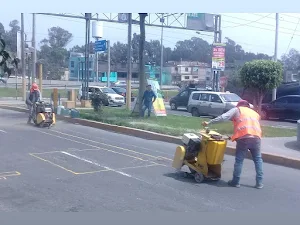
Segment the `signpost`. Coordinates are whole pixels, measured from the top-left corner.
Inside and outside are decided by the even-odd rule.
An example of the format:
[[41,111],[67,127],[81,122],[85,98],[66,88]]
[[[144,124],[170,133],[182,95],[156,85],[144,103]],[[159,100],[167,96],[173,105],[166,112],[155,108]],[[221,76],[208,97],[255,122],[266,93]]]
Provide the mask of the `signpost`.
[[98,40],[95,42],[94,49],[96,52],[106,51],[107,47],[107,41],[105,40]]

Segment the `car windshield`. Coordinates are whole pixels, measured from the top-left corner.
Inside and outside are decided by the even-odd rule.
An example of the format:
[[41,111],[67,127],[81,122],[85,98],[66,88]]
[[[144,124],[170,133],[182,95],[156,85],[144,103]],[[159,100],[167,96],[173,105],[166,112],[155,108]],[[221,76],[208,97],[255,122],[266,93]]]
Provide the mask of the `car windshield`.
[[116,88],[113,90],[124,93],[127,91],[123,88]]
[[109,88],[102,88],[103,93],[108,93],[115,94],[116,93],[113,89]]
[[226,94],[220,94],[221,98],[226,102],[239,102],[241,99],[239,96],[233,93],[230,93]]

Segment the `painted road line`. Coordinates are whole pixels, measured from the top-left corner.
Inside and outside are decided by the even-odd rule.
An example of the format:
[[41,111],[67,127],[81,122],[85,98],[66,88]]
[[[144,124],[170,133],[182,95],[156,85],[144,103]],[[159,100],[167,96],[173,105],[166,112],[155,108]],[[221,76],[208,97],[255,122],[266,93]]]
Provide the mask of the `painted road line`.
[[62,151],[61,153],[83,161],[91,164],[97,166],[101,167],[107,170],[109,170],[124,176],[138,180],[142,182],[144,182],[148,184],[152,185],[152,184],[146,181],[139,178],[135,177],[131,175],[118,170],[116,170],[112,168],[105,166],[99,164],[99,163],[80,157],[67,152]]
[[[140,166],[129,167],[119,168],[115,169],[118,170],[124,170],[133,169],[146,168],[156,166],[162,166],[166,167],[166,165],[154,163],[150,165]],[[92,174],[102,172],[106,172],[111,170],[104,169],[106,170],[102,170],[92,171],[84,172],[76,173],[79,175]]]
[[5,131],[0,129],[0,132],[4,133],[8,133]]
[[[133,147],[146,150],[149,151],[150,151],[162,154],[173,157],[173,154],[168,153],[156,150],[149,148],[147,148],[131,144],[123,143],[121,144],[125,146]],[[76,134],[83,135],[87,135],[87,134],[80,132],[64,128],[62,130],[70,131]],[[97,136],[97,139],[105,141],[107,141],[107,139],[103,138]],[[119,142],[111,140],[109,140],[109,142],[118,144]],[[116,145],[119,147],[122,147],[118,145]]]
[[145,160],[128,154],[125,154],[117,152],[110,150],[107,149],[107,150],[97,146],[92,145],[82,142],[67,138],[55,135],[50,133],[40,131],[36,131],[38,132],[52,136],[62,139],[77,143],[95,148],[106,151],[113,152],[117,153],[118,154],[130,157],[136,159],[147,162],[157,163],[152,161],[148,160]]
[[21,175],[21,173],[17,171],[10,171],[8,172],[1,172],[0,174],[0,178],[2,178],[6,179],[6,177],[17,176]]
[[49,163],[54,166],[62,169],[75,175],[77,174],[77,173],[64,167],[50,161],[35,155],[35,154],[30,153],[28,154],[42,161]]
[[68,136],[79,139],[94,143],[95,143],[107,146],[119,149],[125,151],[131,152],[137,154],[144,155],[152,158],[159,159],[164,159],[170,161],[172,161],[173,160],[162,156],[155,156],[148,154],[135,151],[130,149],[124,148],[117,146],[112,145],[100,142],[99,142],[92,140],[80,137],[73,135],[72,135],[65,133],[53,130],[51,130],[51,132],[55,132],[63,135]]

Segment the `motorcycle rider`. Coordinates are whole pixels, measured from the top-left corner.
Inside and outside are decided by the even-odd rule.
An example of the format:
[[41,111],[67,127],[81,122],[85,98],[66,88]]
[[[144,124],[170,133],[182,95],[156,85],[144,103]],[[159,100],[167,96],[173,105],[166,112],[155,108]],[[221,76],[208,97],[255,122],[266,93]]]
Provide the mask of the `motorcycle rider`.
[[34,116],[35,110],[35,103],[39,101],[40,101],[41,96],[39,88],[37,84],[35,83],[33,83],[31,88],[30,91],[29,95],[27,95],[26,103],[29,110],[29,116],[28,121],[27,123],[29,124],[35,115]]

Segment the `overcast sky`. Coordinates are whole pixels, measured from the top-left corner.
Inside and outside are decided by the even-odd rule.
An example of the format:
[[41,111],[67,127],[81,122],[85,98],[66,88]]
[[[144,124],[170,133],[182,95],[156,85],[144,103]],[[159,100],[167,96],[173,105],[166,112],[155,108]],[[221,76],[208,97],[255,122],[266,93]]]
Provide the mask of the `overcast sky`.
[[[222,38],[225,42],[225,37],[229,37],[242,46],[244,50],[256,53],[260,52],[272,55],[274,54],[275,33],[275,13],[222,13]],[[67,30],[73,34],[73,38],[68,47],[76,45],[83,45],[85,41],[85,23],[83,20],[57,17],[51,16],[37,15],[36,24],[36,28],[37,42],[47,37],[47,29],[53,26],[59,26]],[[298,26],[300,19],[300,14],[280,13],[278,51],[278,58],[292,48],[300,49],[300,26]],[[176,42],[180,40],[189,39],[194,36],[200,37],[211,43],[213,42],[213,33],[203,32],[199,35],[193,31],[173,29],[164,29],[164,45],[168,47],[174,48]],[[120,24],[104,22],[104,36],[112,42],[120,41],[126,43],[127,41],[127,24]],[[20,21],[20,12],[10,11],[2,11],[0,15],[0,20],[7,30],[10,20],[17,19]],[[146,40],[155,39],[160,40],[160,36],[161,28],[146,26]],[[25,30],[29,39],[31,39],[32,25],[32,14],[25,13]],[[133,25],[133,32],[139,33],[139,26]],[[103,14],[99,12],[99,18],[104,18]],[[75,15],[82,15],[79,13],[72,13]]]

